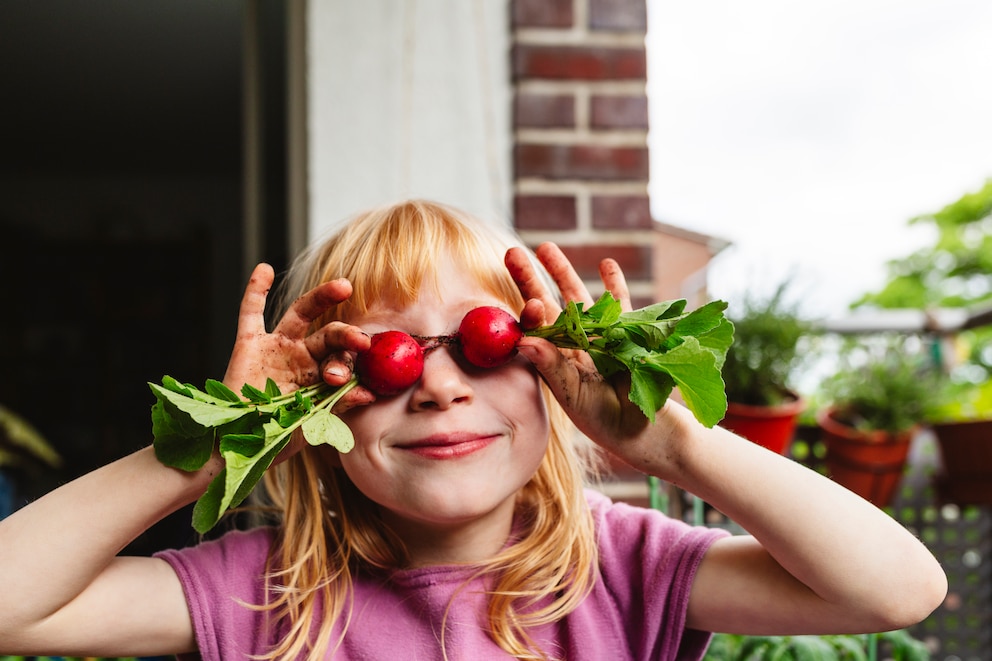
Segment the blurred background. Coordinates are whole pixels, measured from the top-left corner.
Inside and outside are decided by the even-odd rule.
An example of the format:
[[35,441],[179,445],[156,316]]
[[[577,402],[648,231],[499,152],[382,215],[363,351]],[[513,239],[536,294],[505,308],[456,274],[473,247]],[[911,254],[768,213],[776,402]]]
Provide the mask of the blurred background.
[[[149,443],[152,396],[146,384],[167,374],[193,384],[224,374],[241,292],[251,266],[265,260],[282,273],[295,253],[363,208],[414,196],[441,200],[517,230],[528,243],[556,240],[594,287],[599,259],[617,257],[630,281],[636,304],[686,297],[692,305],[723,297],[736,315],[746,297],[770,297],[784,281],[804,314],[824,322],[846,318],[850,305],[887,282],[889,264],[937,242],[933,224],[908,224],[982,189],[992,175],[992,39],[992,4],[979,0],[781,0],[673,2],[669,0],[165,0],[133,1],[5,0],[0,6],[0,414],[9,435],[0,445],[0,516],[71,478]],[[187,508],[137,539],[128,552],[145,553],[194,541]],[[988,264],[976,258],[967,301],[987,301],[992,294]],[[979,207],[968,236],[991,236],[987,207]],[[972,630],[992,631],[988,590],[980,594],[982,619]],[[967,556],[985,558],[992,535],[984,528]],[[986,637],[959,658],[989,658],[992,644]]]
[[935,242],[932,228],[908,225],[908,219],[938,211],[966,193],[980,190],[991,174],[992,130],[988,117],[992,99],[992,40],[992,4],[978,0],[811,0],[799,3],[782,0],[707,0],[692,3],[648,2],[648,94],[650,98],[651,198],[653,215],[732,240],[733,244],[711,268],[710,285],[714,295],[736,302],[745,286],[770,291],[785,277],[791,277],[808,315],[841,315],[852,301],[886,282],[885,264]]

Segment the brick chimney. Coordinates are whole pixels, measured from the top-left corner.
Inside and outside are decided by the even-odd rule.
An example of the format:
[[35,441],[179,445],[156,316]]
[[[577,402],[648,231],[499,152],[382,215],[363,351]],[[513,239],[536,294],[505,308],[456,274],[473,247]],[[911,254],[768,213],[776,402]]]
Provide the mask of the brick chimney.
[[652,263],[653,228],[648,195],[648,116],[646,86],[646,0],[512,0],[513,50],[511,68],[514,79],[514,226],[531,245],[550,239],[562,246],[581,274],[599,292],[597,264],[605,255],[617,258],[626,273],[637,306],[652,302]]

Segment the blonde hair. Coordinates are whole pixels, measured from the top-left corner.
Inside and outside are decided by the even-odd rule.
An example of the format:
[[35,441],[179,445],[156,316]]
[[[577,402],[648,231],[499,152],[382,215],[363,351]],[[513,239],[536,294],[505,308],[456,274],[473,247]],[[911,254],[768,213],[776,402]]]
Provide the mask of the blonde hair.
[[[263,606],[288,634],[266,658],[321,658],[342,642],[332,639],[334,624],[341,620],[343,632],[350,622],[353,591],[351,575],[354,570],[390,570],[404,567],[408,560],[402,541],[383,523],[377,506],[320,452],[302,451],[266,474],[265,485],[273,504],[281,513],[280,532],[273,547],[267,576],[272,600]],[[544,395],[550,422],[549,446],[536,473],[518,494],[517,519],[522,527],[519,540],[482,565],[475,575],[492,577],[488,611],[489,634],[498,645],[516,658],[547,659],[528,632],[534,627],[559,620],[579,605],[595,581],[598,558],[591,516],[583,494],[587,465],[576,443],[571,424],[545,386]],[[456,209],[432,202],[415,200],[369,211],[354,218],[344,229],[300,257],[286,280],[289,299],[326,280],[345,276],[353,283],[353,295],[319,322],[353,317],[379,302],[403,305],[415,301],[422,286],[443,287],[433,276],[443,260],[453,260],[487,291],[519,311],[524,302],[502,263],[507,247],[520,244],[509,233],[487,226]],[[315,621],[318,603],[322,609],[321,621]]]

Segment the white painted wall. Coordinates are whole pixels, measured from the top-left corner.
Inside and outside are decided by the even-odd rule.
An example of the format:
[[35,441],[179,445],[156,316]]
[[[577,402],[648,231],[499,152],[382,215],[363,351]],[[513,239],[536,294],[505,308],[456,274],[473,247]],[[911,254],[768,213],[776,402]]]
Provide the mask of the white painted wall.
[[510,31],[507,0],[310,0],[307,11],[308,69],[307,92],[309,237],[319,237],[356,211],[409,197],[424,197],[453,204],[488,219],[509,220],[511,207],[511,93],[509,67]]

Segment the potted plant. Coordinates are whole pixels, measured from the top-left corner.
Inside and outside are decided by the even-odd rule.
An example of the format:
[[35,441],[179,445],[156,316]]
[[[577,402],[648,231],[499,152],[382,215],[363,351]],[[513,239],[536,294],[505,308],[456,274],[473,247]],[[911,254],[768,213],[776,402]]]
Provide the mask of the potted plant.
[[831,478],[880,507],[888,506],[902,478],[911,442],[922,426],[929,400],[933,394],[935,379],[933,367],[907,347],[888,344],[878,347],[865,343],[842,354],[840,360],[841,368],[822,385],[827,404],[817,412],[816,419],[826,450],[825,464]]
[[721,425],[750,440],[781,454],[786,454],[795,430],[797,416],[805,409],[806,403],[803,397],[791,387],[791,377],[800,360],[800,340],[811,331],[812,325],[799,316],[796,305],[788,303],[785,298],[787,283],[782,283],[766,301],[746,297],[741,315],[731,317],[735,327],[733,344],[728,351],[722,371],[728,400],[728,409]]
[[992,179],[988,179],[983,185],[937,210],[910,219],[908,224],[928,226],[932,230],[933,242],[888,263],[889,280],[880,290],[865,295],[855,306],[869,305],[885,309],[907,309],[924,310],[959,309],[971,318],[953,337],[939,337],[942,342],[952,338],[956,346],[936,345],[943,362],[962,362],[954,366],[940,389],[942,404],[928,414],[945,466],[938,474],[938,494],[952,502],[983,504],[992,504],[992,456],[989,447],[992,437],[992,384],[992,326],[989,322],[992,302],[992,270],[989,259],[989,246],[992,241]]
[[992,381],[985,375],[981,381],[947,379],[939,391],[940,399],[927,410],[927,419],[936,439],[941,459],[940,466],[934,477],[938,495],[942,501],[965,505],[992,505]]

